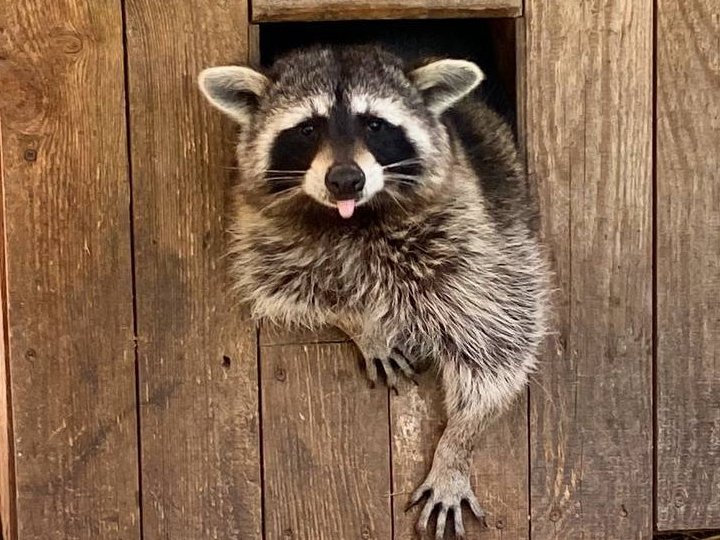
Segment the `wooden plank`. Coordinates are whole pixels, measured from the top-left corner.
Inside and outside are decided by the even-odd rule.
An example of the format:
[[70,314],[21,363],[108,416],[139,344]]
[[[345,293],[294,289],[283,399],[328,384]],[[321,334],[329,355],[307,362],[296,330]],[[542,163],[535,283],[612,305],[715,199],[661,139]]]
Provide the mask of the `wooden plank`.
[[120,538],[139,539],[138,485],[129,205],[123,82],[122,18],[118,2],[63,2],[2,0],[0,6],[3,31],[0,41],[0,72],[4,195],[7,248],[7,296],[17,499],[17,536],[23,540]]
[[720,44],[720,4],[715,0],[701,0],[681,5],[668,0],[658,2],[657,25],[657,323],[657,412],[658,442],[657,465],[658,529],[720,528],[720,302]]
[[[468,539],[521,540],[529,538],[527,494],[527,402],[524,396],[483,433],[473,456],[471,483],[480,502],[486,512],[487,530],[465,508],[463,515]],[[430,467],[435,447],[442,433],[446,420],[443,410],[442,394],[433,373],[426,373],[417,387],[406,381],[401,387],[399,396],[393,396],[391,402],[393,493],[395,539],[412,538],[420,507],[406,513],[404,509],[411,493],[424,479]]]
[[544,234],[553,255],[558,281],[556,334],[549,339],[544,364],[531,389],[531,497],[532,537],[538,539],[597,538],[645,539],[652,537],[652,489],[651,152],[652,130],[652,2],[648,0],[587,1],[583,3],[526,1],[526,129],[529,173],[540,189]]
[[[7,320],[7,300],[5,226],[4,203],[0,207],[0,238],[2,242],[2,250],[0,254],[0,539],[7,540],[13,540],[17,538],[15,525],[16,521],[14,471],[14,455],[11,402],[11,383],[9,375],[9,352]],[[3,189],[5,182],[4,177],[2,133],[2,114],[0,114],[0,200],[5,200]]]
[[276,346],[262,348],[261,382],[262,386],[262,424],[264,459],[264,483],[265,533],[267,538],[327,539],[352,538],[392,539],[392,524],[390,502],[390,470],[387,390],[380,387],[371,390],[358,368],[359,356],[352,343],[337,344]]
[[139,351],[140,356],[144,539],[199,538],[253,539],[261,537],[261,510],[256,338],[255,326],[235,306],[237,300],[229,293],[222,256],[224,249],[223,220],[226,185],[232,173],[233,127],[203,101],[196,86],[196,76],[203,67],[248,60],[248,31],[246,1],[211,2],[172,0],[159,9],[155,1],[127,0],[130,114],[135,230]]
[[522,0],[444,0],[440,2],[433,0],[407,0],[401,3],[388,0],[357,1],[351,0],[251,0],[253,22],[300,21],[319,21],[365,19],[399,19],[485,17],[516,17],[522,15]]

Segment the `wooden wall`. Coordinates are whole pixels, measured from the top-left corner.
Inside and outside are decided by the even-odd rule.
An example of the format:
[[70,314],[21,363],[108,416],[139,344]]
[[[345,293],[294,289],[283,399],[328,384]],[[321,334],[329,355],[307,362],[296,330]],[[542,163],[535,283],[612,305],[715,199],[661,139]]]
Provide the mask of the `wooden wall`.
[[686,4],[663,0],[658,5],[656,144],[657,264],[657,516],[659,529],[720,527],[720,40],[720,4],[715,0],[701,0]]
[[[199,70],[208,65],[247,61],[258,54],[257,32],[249,20],[316,18],[317,3],[278,15],[269,3],[223,2],[127,0],[90,1],[0,0],[0,167],[3,199],[0,280],[3,361],[0,365],[0,511],[3,539],[99,539],[410,538],[417,511],[403,512],[408,495],[425,474],[443,423],[439,391],[429,376],[419,387],[403,384],[398,395],[366,387],[355,348],[336,331],[310,335],[256,327],[225,293],[223,217],[226,188],[232,177],[232,125],[202,102],[194,81]],[[720,9],[714,0],[681,4],[667,0],[589,0],[579,3],[527,0],[451,2],[454,11],[418,12],[414,15],[517,15],[519,117],[529,173],[538,189],[543,211],[543,231],[557,274],[555,333],[548,339],[543,366],[523,399],[485,434],[475,455],[473,484],[488,513],[486,530],[466,519],[471,539],[651,538],[654,529],[720,528],[720,371],[717,364],[720,329],[720,163]],[[340,1],[328,0],[327,17],[342,18]],[[356,2],[347,17],[368,17]]]

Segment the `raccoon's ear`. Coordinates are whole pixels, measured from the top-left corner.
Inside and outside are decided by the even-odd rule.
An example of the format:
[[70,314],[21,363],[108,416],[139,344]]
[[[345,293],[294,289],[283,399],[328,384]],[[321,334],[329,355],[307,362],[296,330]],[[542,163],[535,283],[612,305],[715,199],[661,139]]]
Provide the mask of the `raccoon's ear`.
[[266,90],[270,83],[269,79],[264,75],[248,67],[234,66],[222,66],[204,69],[198,76],[198,83],[201,90],[210,103],[242,125],[247,124],[258,103],[260,97]]
[[478,86],[485,78],[484,74],[480,68],[472,62],[463,60],[447,59],[433,62],[413,70],[409,74],[410,80],[418,87],[428,107],[434,114],[439,115]]

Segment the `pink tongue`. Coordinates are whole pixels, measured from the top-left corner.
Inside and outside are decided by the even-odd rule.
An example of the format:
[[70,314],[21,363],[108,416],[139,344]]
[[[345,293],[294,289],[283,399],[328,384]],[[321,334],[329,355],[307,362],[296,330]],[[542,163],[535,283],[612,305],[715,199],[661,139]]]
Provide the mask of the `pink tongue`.
[[353,215],[355,207],[355,200],[341,200],[336,202],[338,210],[341,216],[346,219],[350,218]]

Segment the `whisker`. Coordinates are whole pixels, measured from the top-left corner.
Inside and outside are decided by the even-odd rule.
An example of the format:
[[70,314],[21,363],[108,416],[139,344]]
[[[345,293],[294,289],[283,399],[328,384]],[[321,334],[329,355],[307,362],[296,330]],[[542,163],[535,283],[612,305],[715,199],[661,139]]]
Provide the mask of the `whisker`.
[[[304,170],[278,170],[268,169],[263,172],[266,174],[278,174],[299,175],[303,175],[308,171]],[[220,169],[231,170],[247,170],[242,167],[230,166],[221,166]]]
[[391,163],[382,167],[384,169],[386,169],[398,167],[410,165],[421,164],[421,160],[417,158],[411,158],[403,160],[397,162]]
[[386,174],[384,178],[386,180],[384,181],[397,182],[398,184],[417,185],[419,178],[416,176],[405,175],[395,174]]
[[396,195],[391,191],[386,191],[386,192],[391,198],[400,208],[405,214],[409,214],[406,208],[400,203],[400,201]]
[[291,188],[276,195],[275,199],[267,205],[259,210],[259,213],[262,214],[273,208],[273,207],[294,197],[302,193],[302,191],[299,186],[295,188]]
[[396,161],[393,163],[388,163],[387,165],[383,165],[383,169],[386,169],[390,167],[397,167],[401,165],[413,165],[417,163],[421,163],[421,160],[418,158],[410,158],[406,159],[401,159],[400,161]]

